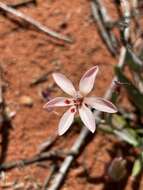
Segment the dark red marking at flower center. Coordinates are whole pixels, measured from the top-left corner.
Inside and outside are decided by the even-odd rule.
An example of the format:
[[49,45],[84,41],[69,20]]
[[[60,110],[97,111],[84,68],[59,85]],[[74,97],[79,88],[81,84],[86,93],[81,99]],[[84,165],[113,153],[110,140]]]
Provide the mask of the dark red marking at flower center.
[[75,112],[75,108],[73,108],[70,110],[72,114],[73,113]]
[[70,104],[71,103],[67,98],[65,101],[65,104]]
[[74,100],[74,104],[78,107],[82,106],[83,100],[83,98],[78,98]]

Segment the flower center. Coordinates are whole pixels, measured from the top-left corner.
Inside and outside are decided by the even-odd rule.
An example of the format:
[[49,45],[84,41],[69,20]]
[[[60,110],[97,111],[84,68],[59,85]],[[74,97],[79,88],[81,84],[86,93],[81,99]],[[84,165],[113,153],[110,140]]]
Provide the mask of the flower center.
[[77,98],[72,101],[74,101],[74,105],[78,108],[82,106],[83,100],[83,98]]
[[69,99],[71,100],[67,99],[65,100],[64,103],[70,106],[71,104],[71,106],[75,106],[75,109],[71,109],[71,112],[75,112],[75,110],[79,109],[81,107],[83,103],[84,97],[78,92],[77,91],[77,96],[72,99],[73,100]]

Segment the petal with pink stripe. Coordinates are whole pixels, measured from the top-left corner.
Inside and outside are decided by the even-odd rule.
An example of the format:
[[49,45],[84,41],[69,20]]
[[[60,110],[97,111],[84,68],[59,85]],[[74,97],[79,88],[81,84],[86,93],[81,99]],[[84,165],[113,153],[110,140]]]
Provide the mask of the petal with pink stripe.
[[63,135],[69,128],[73,122],[76,111],[76,108],[73,106],[65,112],[61,118],[59,124],[58,131],[59,135]]
[[95,109],[103,112],[111,113],[115,113],[117,112],[117,108],[114,104],[107,100],[103,98],[97,97],[87,97],[89,98],[85,98],[85,100],[84,100],[87,105],[89,105]]
[[95,79],[99,69],[98,66],[95,66],[93,67],[84,74],[80,81],[79,86],[79,90],[83,95],[87,95],[93,88]]
[[59,97],[55,98],[47,102],[43,107],[45,109],[52,107],[60,107],[69,106],[73,105],[73,99],[68,98],[64,97]]
[[83,104],[81,108],[79,110],[79,114],[81,119],[87,128],[93,133],[95,130],[96,126],[95,122],[95,118],[93,114],[89,108]]
[[76,91],[71,81],[64,75],[60,73],[53,73],[53,77],[56,83],[63,91],[72,96],[76,96]]

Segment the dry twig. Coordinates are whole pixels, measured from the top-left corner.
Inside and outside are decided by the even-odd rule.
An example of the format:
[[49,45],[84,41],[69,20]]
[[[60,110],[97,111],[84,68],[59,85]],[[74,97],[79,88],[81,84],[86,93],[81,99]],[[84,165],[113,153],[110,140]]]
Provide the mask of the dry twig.
[[17,17],[20,18],[30,24],[37,28],[39,30],[49,35],[54,38],[59,39],[57,40],[62,40],[66,42],[71,43],[72,41],[72,40],[65,36],[54,31],[47,27],[43,25],[39,22],[33,19],[32,17],[28,16],[21,12],[16,10],[16,9],[13,8],[8,6],[5,4],[1,2],[0,3],[0,9],[1,9],[6,12],[12,14]]
[[[96,0],[95,0],[91,2],[91,6],[92,12],[94,17],[97,22],[99,29],[101,33],[101,35],[105,43],[111,54],[115,56],[117,53],[115,46],[116,42],[115,38],[111,32],[110,33],[106,27],[107,23],[107,22],[111,21],[109,17],[106,12],[106,9],[100,4],[102,3]],[[114,42],[114,46],[113,44]]]
[[40,83],[46,82],[48,80],[48,76],[54,71],[48,71],[50,72],[43,73],[39,76],[38,77],[33,79],[30,84],[30,86],[32,86],[36,85]]
[[49,138],[38,147],[39,154],[40,153],[47,151],[55,144],[58,139],[59,136],[55,135],[57,136],[52,137],[54,138]]
[[[126,27],[124,32],[125,34],[124,39],[127,44],[129,40],[130,27],[129,27],[131,20],[131,12],[129,4],[130,3],[126,0],[121,0],[122,10],[122,11],[124,15],[125,21],[128,25],[127,29]],[[141,68],[140,71],[142,71],[143,62],[142,64],[142,62],[138,57],[132,50],[127,50],[129,51],[131,55],[135,65],[139,66]],[[140,80],[139,74],[137,74],[137,73],[133,71],[132,73],[136,84],[142,93],[143,89],[142,86],[143,86],[141,81]],[[139,25],[137,14],[133,14],[135,22],[136,22],[136,24],[138,35],[137,33],[138,37],[140,35],[142,31],[141,32],[140,23]],[[137,12],[138,2],[137,0],[132,0],[133,11],[136,13]]]
[[114,35],[111,30],[109,30],[108,26],[111,22],[112,24],[112,20],[110,16],[109,16],[107,11],[101,0],[94,0],[97,5],[99,6],[99,10],[100,12],[101,18],[106,29],[108,35],[110,39],[111,43],[113,47],[113,49],[114,47],[117,55],[118,49],[118,45],[119,45],[117,40],[115,36]]
[[43,186],[43,190],[45,190],[49,184],[52,178],[52,177],[55,173],[57,169],[57,167],[54,163],[51,168],[51,170],[49,176],[46,177],[48,178],[46,178]]
[[27,166],[31,164],[35,164],[34,163],[46,160],[56,159],[59,158],[63,158],[65,156],[62,152],[54,151],[50,151],[52,152],[43,153],[36,155],[29,159],[25,159],[11,162],[2,164],[0,166],[0,171],[3,171],[12,169],[18,167]]
[[131,16],[131,12],[129,2],[128,0],[121,0],[121,4],[122,12],[124,16],[124,22],[126,23],[126,27],[124,28],[123,35],[123,39],[126,46],[129,42],[130,38],[130,28]]
[[17,8],[22,6],[26,6],[33,3],[34,4],[36,4],[36,0],[26,0],[16,3],[8,4],[8,6],[10,6],[14,8]]

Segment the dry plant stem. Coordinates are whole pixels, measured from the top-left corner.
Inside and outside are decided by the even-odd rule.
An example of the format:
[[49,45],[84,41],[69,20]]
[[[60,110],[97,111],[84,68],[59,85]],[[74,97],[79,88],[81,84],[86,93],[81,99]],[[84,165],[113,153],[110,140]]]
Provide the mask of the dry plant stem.
[[[50,76],[52,72],[53,74],[53,70],[50,71],[45,73],[43,73],[39,76],[31,81],[30,86],[33,86],[47,81],[49,76],[49,74]],[[58,72],[59,69],[54,69],[54,72]]]
[[29,166],[27,165],[33,164],[37,162],[44,161],[44,160],[48,160],[60,158],[64,156],[62,153],[59,153],[55,151],[50,151],[52,152],[43,153],[36,155],[30,159],[25,159],[11,162],[2,164],[0,166],[0,171],[3,171],[12,169],[18,167]]
[[48,138],[46,141],[41,144],[40,145],[38,149],[39,153],[41,153],[47,151],[55,144],[59,137],[57,134],[56,136],[52,138]]
[[99,8],[95,2],[96,1],[92,1],[91,3],[91,7],[94,19],[97,21],[98,26],[101,33],[101,35],[105,43],[111,54],[115,56],[116,54],[115,48],[113,47],[111,39],[106,28],[104,23],[103,22],[99,13],[100,9]]
[[125,27],[124,32],[124,39],[126,45],[129,41],[130,33],[130,26],[131,16],[131,12],[129,2],[128,0],[121,0],[121,6],[124,17],[124,20],[127,25],[127,27]]
[[[70,167],[73,162],[80,152],[81,149],[90,133],[88,129],[85,127],[84,126],[79,136],[76,141],[71,148],[70,152],[73,154],[68,155],[63,162],[63,163],[60,168],[58,172],[55,176],[52,182],[52,185],[46,190],[58,190],[62,184]],[[126,52],[127,52],[125,47],[122,47],[121,50],[118,66],[118,67],[123,68],[123,67],[125,63]],[[114,81],[118,79],[115,77],[114,77],[109,88],[106,93],[104,97],[107,99],[110,99],[114,90]],[[96,112],[95,113],[95,117],[98,118],[100,117],[100,113],[102,113],[98,111]]]
[[[100,12],[99,12],[101,16],[101,19],[106,30],[108,36],[109,36],[111,43],[111,44],[116,51],[117,51],[118,47],[118,43],[117,40],[112,32],[113,31],[110,31],[108,27],[109,23],[112,23],[112,20],[110,16],[109,16],[107,11],[104,5],[103,6],[102,0],[93,0],[93,3],[94,1],[97,5]],[[117,55],[117,52],[116,53]]]
[[62,40],[69,43],[73,42],[70,40],[72,39],[70,39],[67,37],[58,33],[43,25],[39,22],[33,19],[32,17],[28,16],[21,12],[16,10],[16,9],[13,8],[8,6],[5,4],[1,2],[0,3],[0,9],[1,9],[6,12],[12,14],[17,17],[20,18],[28,23],[32,25],[41,31],[49,35],[54,38],[59,39],[57,40]]
[[36,4],[36,0],[25,0],[23,1],[22,1],[18,3],[7,4],[9,5],[7,6],[10,6],[14,8],[17,8],[22,6],[26,6],[33,3],[34,4]]
[[54,71],[48,71],[50,72],[42,73],[41,75],[34,79],[32,81],[30,84],[30,86],[38,85],[36,84],[42,83],[48,80],[48,76]]
[[43,190],[45,190],[49,184],[52,178],[52,177],[55,173],[57,169],[57,167],[54,163],[54,165],[52,165],[51,170],[49,176],[48,175],[45,181],[43,186]]
[[132,0],[132,6],[133,12],[133,16],[135,24],[136,29],[135,33],[136,31],[136,39],[141,38],[143,38],[141,36],[143,32],[141,28],[142,28],[139,20],[139,17],[141,14],[138,8],[139,7],[139,3],[138,0]]
[[[138,20],[138,17],[139,13],[137,8],[138,6],[138,0],[132,0],[133,14],[134,18],[133,16],[136,26],[136,30],[137,38],[140,38],[140,36],[142,32],[140,24]],[[136,85],[139,89],[141,93],[142,92],[143,94],[143,84],[141,80],[140,79],[139,75],[135,72],[133,70],[132,74]],[[136,64],[137,64],[142,67],[143,63],[142,62],[135,53],[130,50],[130,54],[131,53],[133,58],[134,58]],[[141,70],[142,72],[142,69]]]

